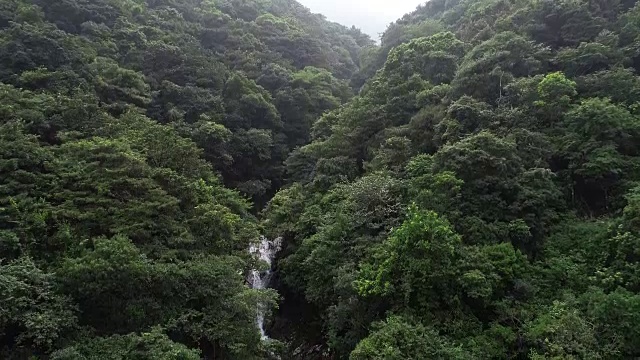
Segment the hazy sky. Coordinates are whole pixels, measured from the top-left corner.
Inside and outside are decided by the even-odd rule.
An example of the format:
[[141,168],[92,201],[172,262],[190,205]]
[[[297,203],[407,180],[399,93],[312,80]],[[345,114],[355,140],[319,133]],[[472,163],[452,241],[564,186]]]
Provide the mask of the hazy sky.
[[309,8],[315,13],[320,13],[326,16],[328,20],[340,23],[347,26],[354,25],[377,40],[379,38],[378,34],[383,32],[386,28],[388,24],[403,16],[405,14],[412,11],[420,4],[425,2],[425,0],[297,0],[302,4]]

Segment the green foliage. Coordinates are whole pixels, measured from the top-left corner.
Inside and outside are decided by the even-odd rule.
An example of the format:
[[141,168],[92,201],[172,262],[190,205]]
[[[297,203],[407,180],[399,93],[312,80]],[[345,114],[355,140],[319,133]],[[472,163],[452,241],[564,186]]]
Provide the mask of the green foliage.
[[478,45],[467,53],[453,82],[454,92],[459,95],[465,94],[481,100],[493,103],[500,101],[504,94],[504,87],[516,78],[536,75],[541,69],[546,56],[546,50],[530,40],[511,32],[503,32]]
[[119,360],[138,359],[187,360],[195,360],[200,359],[200,355],[198,351],[189,349],[185,346],[171,341],[159,328],[155,328],[150,332],[141,334],[116,335],[106,338],[98,338],[84,341],[76,345],[58,351],[53,354],[51,358],[55,360],[100,359]]
[[[531,358],[584,359],[637,357],[635,306],[639,288],[637,199],[639,175],[637,137],[640,10],[634,1],[576,1],[431,0],[389,26],[378,47],[363,53],[360,71],[351,80],[361,91],[343,106],[320,117],[313,126],[311,142],[292,152],[285,164],[293,185],[277,194],[264,212],[265,224],[274,233],[285,234],[286,249],[278,263],[281,289],[321,336],[296,329],[281,331],[294,339],[292,348],[317,352],[338,359],[435,358]],[[395,184],[391,193],[381,183]],[[358,197],[345,197],[345,189]],[[295,321],[285,312],[281,317]]]
[[[0,357],[10,359],[364,359],[590,359],[639,357],[640,225],[640,106],[640,5],[630,0],[431,0],[389,26],[378,46],[358,30],[326,21],[293,0],[59,0],[0,0]],[[283,248],[274,265],[273,290],[247,287],[248,270],[265,266],[246,251],[261,233],[283,239]],[[286,342],[262,341],[255,323],[258,308],[273,320],[271,335]]]
[[533,359],[599,359],[609,352],[605,351],[601,354],[596,342],[596,334],[591,324],[581,315],[579,311],[562,302],[556,301],[547,309],[541,311],[539,316],[527,326],[526,338],[535,345],[529,356]]
[[453,78],[455,74],[457,61],[461,58],[464,52],[464,44],[460,41],[451,33],[441,33],[425,38],[418,38],[394,48],[390,53],[387,59],[384,70],[385,73],[397,73],[401,76],[407,78],[416,73],[433,84],[438,85],[442,83],[449,83]]
[[[102,351],[130,359],[130,352],[141,351],[134,336],[121,341],[109,336],[136,332],[161,325],[188,346],[203,342],[220,354],[258,359],[263,352],[254,320],[257,301],[274,306],[274,294],[269,291],[255,291],[245,288],[243,274],[249,263],[244,255],[250,241],[257,237],[255,225],[248,213],[249,205],[236,192],[223,188],[193,142],[180,136],[175,129],[155,123],[139,114],[128,113],[117,119],[98,113],[106,122],[86,132],[74,131],[61,137],[60,144],[52,146],[27,133],[24,124],[14,121],[2,125],[2,166],[10,176],[2,177],[2,191],[6,196],[2,206],[2,257],[15,261],[2,265],[6,314],[2,316],[3,348],[15,348],[14,357],[50,353],[79,335],[79,323],[90,333],[111,339],[96,343],[96,349],[62,350],[61,355],[97,358]],[[158,330],[152,343],[162,340],[168,344],[149,350],[148,358],[183,358],[197,354],[186,347],[163,340]],[[88,344],[98,340],[89,335],[84,335]],[[42,273],[40,265],[51,273]]]
[[0,292],[1,296],[0,305],[0,322],[2,345],[0,352],[4,358],[13,359],[26,358],[48,352],[55,348],[68,333],[75,330],[78,323],[77,312],[69,298],[61,293],[55,283],[54,275],[43,272],[29,257],[23,257],[11,262],[0,265]]
[[[326,110],[334,109],[350,97],[347,81],[356,70],[361,47],[372,45],[372,41],[356,29],[349,29],[327,21],[293,2],[283,1],[257,3],[198,1],[122,1],[100,0],[90,3],[79,1],[50,2],[38,0],[18,0],[3,2],[3,16],[0,22],[0,81],[33,90],[46,90],[61,96],[71,92],[89,95],[112,115],[117,116],[132,108],[162,122],[186,122],[185,131],[192,134],[193,124],[206,117],[232,131],[230,138],[215,147],[216,137],[204,147],[206,158],[213,162],[227,185],[240,190],[262,205],[282,183],[282,162],[290,150],[307,142],[312,121]],[[243,147],[252,141],[243,134],[256,130],[269,130],[272,138],[267,144]],[[261,87],[270,67],[278,68],[278,86]]]
[[385,321],[375,326],[370,336],[360,342],[349,358],[353,360],[396,359],[411,359],[415,360],[428,358],[449,359],[467,359],[471,357],[465,352],[437,334],[434,329],[420,325],[413,325],[398,317],[391,317]]
[[538,92],[541,99],[540,105],[544,106],[548,104],[554,106],[554,110],[564,111],[571,102],[572,98],[577,95],[575,82],[566,78],[565,74],[558,72],[546,75],[545,77],[538,86]]
[[580,303],[585,307],[585,312],[594,325],[594,329],[598,337],[597,336],[599,346],[608,350],[608,354],[620,357],[630,357],[637,356],[639,347],[638,340],[638,334],[640,330],[637,319],[639,314],[638,307],[640,304],[640,296],[636,293],[632,293],[622,289],[618,289],[610,293],[606,293],[599,289],[592,288],[579,299]]
[[635,117],[625,107],[611,103],[608,99],[593,98],[584,100],[581,104],[575,107],[565,115],[566,134],[562,140],[561,154],[568,164],[567,175],[573,179],[574,188],[573,192],[576,199],[586,204],[591,211],[599,211],[610,208],[611,204],[621,204],[619,198],[627,188],[624,174],[632,173],[637,166],[634,158],[637,153],[636,144],[636,139],[639,134]]
[[0,256],[1,266],[0,358],[103,359],[180,359],[211,358],[262,359],[269,356],[255,325],[257,303],[269,311],[277,306],[275,291],[247,289],[245,275],[250,268],[257,266],[246,250],[258,237],[257,224],[250,212],[257,212],[284,182],[283,163],[289,151],[309,141],[312,122],[326,111],[336,109],[353,95],[346,83],[356,71],[360,50],[374,43],[358,30],[331,23],[293,1],[108,0],[84,1],[0,0]]
[[377,261],[370,265],[365,264],[361,270],[360,278],[356,283],[359,293],[364,296],[377,295],[389,296],[404,306],[415,309],[420,312],[425,312],[429,307],[426,300],[430,303],[446,302],[452,300],[447,297],[449,286],[454,277],[454,265],[457,259],[457,251],[461,243],[460,237],[451,230],[450,225],[433,212],[420,212],[416,207],[409,209],[408,217],[399,228],[393,231],[374,256]]

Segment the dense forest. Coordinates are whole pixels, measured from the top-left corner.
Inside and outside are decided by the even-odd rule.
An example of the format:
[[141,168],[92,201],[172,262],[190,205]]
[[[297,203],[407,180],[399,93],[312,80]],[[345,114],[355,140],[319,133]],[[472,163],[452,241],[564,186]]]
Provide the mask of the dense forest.
[[[377,44],[360,30],[332,23],[291,0],[0,0],[0,359],[88,360],[287,359],[411,360],[434,359],[640,359],[640,76],[640,5],[632,0],[431,0],[389,26]],[[272,289],[252,289],[247,280],[250,271],[268,266],[248,251],[263,236],[282,239],[282,249],[274,259]],[[262,338],[255,320],[260,309],[268,309],[267,339]]]
[[358,31],[330,23],[293,1],[129,0],[0,0],[0,359],[200,359],[263,359],[275,351],[262,341],[255,323],[257,302],[274,305],[278,295],[272,290],[251,290],[244,279],[249,269],[262,267],[247,251],[260,236],[257,212],[284,182],[284,162],[291,150],[309,141],[313,121],[326,111],[334,110],[354,95],[348,81],[357,70],[361,49],[373,46],[373,41]]

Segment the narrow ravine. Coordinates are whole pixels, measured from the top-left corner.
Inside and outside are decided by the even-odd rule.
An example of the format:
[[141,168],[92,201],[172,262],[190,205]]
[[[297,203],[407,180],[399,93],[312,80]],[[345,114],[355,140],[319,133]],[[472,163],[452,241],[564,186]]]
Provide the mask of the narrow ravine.
[[[277,252],[281,249],[282,241],[281,237],[271,240],[263,236],[261,236],[259,244],[253,245],[250,248],[250,253],[256,256],[261,260],[267,263],[268,267],[267,270],[262,271],[257,269],[251,270],[248,281],[252,289],[264,289],[268,287],[272,272],[272,262]],[[266,333],[264,324],[265,316],[265,304],[257,303],[256,322],[261,334],[263,340],[267,340],[269,338]]]

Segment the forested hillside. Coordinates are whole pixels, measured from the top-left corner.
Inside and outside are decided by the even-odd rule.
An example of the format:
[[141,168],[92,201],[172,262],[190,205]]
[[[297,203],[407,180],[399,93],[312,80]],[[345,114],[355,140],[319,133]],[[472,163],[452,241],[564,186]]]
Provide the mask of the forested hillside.
[[[358,30],[331,23],[291,0],[0,0],[0,358],[13,360],[290,359],[411,360],[440,359],[640,359],[640,76],[640,5],[631,0],[431,0],[389,26],[378,46]],[[263,234],[284,246],[276,259],[272,290],[250,289],[246,276],[266,265],[248,252]],[[262,339],[255,319],[262,309],[272,309],[266,328],[271,339]]]
[[283,162],[292,149],[309,141],[311,123],[325,111],[335,109],[352,96],[349,80],[358,67],[360,50],[373,44],[367,36],[314,15],[294,1],[137,0],[0,0],[0,359],[265,359],[272,352],[262,340],[255,321],[257,304],[274,305],[277,295],[274,290],[251,290],[244,279],[250,269],[263,267],[247,251],[260,235],[256,212],[283,183]]
[[380,47],[363,53],[362,67],[351,83],[365,85],[359,95],[314,123],[311,143],[294,151],[286,161],[288,177],[294,181],[276,195],[264,212],[264,223],[272,235],[283,235],[286,246],[278,259],[276,287],[284,297],[271,334],[290,343],[290,357],[300,359],[630,359],[640,358],[640,85],[640,4],[621,0],[432,0],[388,27]]
[[358,31],[327,22],[292,0],[257,1],[169,0],[71,0],[57,1],[35,0],[3,0],[0,9],[1,42],[0,57],[0,82],[23,90],[46,91],[71,97],[75,94],[94,93],[92,101],[115,118],[128,111],[137,111],[161,123],[172,123],[204,150],[204,156],[223,176],[225,183],[260,201],[267,199],[271,191],[279,187],[282,176],[282,162],[293,147],[307,143],[310,124],[326,110],[333,109],[352,96],[347,81],[356,70],[360,49],[373,43]]

